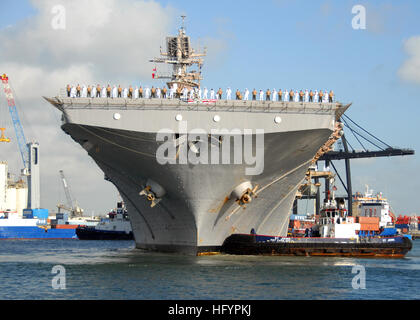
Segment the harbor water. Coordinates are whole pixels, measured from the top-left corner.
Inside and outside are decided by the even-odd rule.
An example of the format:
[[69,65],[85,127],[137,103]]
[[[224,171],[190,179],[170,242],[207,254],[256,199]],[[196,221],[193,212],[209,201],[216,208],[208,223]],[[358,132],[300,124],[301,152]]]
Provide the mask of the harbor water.
[[[199,300],[214,300],[237,299],[241,300],[314,299],[420,299],[418,281],[420,277],[420,240],[413,241],[413,248],[404,259],[363,259],[328,257],[295,257],[239,256],[225,255],[196,257],[144,252],[134,248],[134,242],[130,241],[26,240],[1,240],[0,261],[0,299],[84,299]],[[55,281],[57,276],[62,277],[60,281]],[[58,282],[62,286],[57,288]]]

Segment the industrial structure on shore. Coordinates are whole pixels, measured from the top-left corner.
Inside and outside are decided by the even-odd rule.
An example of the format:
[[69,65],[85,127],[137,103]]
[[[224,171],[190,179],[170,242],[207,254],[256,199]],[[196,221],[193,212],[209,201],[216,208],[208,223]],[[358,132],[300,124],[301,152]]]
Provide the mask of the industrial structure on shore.
[[23,211],[27,206],[28,190],[26,182],[21,179],[15,181],[9,173],[8,168],[7,162],[0,162],[0,216],[3,216],[7,212],[21,216],[23,215]]

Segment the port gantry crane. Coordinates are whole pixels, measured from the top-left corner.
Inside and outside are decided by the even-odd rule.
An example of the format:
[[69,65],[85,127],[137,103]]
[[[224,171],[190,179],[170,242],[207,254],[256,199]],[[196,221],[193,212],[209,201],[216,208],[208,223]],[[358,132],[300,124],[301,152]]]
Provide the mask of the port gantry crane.
[[[39,144],[36,142],[27,143],[16,106],[12,90],[9,83],[9,77],[4,73],[1,77],[7,101],[14,128],[19,149],[23,163],[22,175],[26,176],[28,180],[28,209],[36,209],[40,208],[40,189],[39,166]],[[4,137],[4,132],[5,128],[0,128],[2,133],[1,135],[0,142],[10,142],[10,139]]]
[[67,206],[61,205],[63,204],[58,204],[57,207],[59,210],[62,209],[67,211],[70,212],[71,216],[74,217],[79,217],[83,216],[83,209],[80,208],[75,200],[73,200],[71,194],[70,189],[64,175],[63,169],[59,171],[63,185],[67,201]]
[[[27,151],[27,142],[24,133],[23,128],[20,121],[15,103],[15,101],[9,82],[8,76],[4,73],[1,78],[4,88],[4,90],[8,104],[9,109],[15,131],[18,144],[23,163],[25,172],[26,173],[28,169],[29,165],[29,155]],[[2,141],[5,142],[10,142],[10,139],[6,139],[9,141]],[[5,129],[1,128],[3,134]]]
[[[363,150],[356,150],[349,142],[345,134],[341,135],[339,142],[342,146],[339,151],[330,150],[319,157],[316,162],[325,161],[325,168],[329,168],[330,164],[346,192],[345,198],[348,200],[348,209],[349,215],[352,215],[352,207],[353,199],[352,184],[350,162],[351,159],[357,159],[379,157],[387,157],[396,156],[415,155],[415,150],[407,148],[395,148],[386,143],[359,125],[344,113],[341,118],[341,122],[346,129],[352,134]],[[330,178],[333,172],[320,172],[319,175],[314,174],[308,176],[314,179],[314,184],[318,187],[315,195],[312,194],[299,196],[300,199],[315,199],[316,215],[320,213],[321,195],[319,179],[324,177],[325,181],[325,197],[329,194],[331,189],[330,182]],[[345,160],[346,183],[341,177],[333,162],[337,160]],[[293,206],[294,213],[297,213],[297,198]],[[367,143],[375,149],[371,151],[366,147]]]

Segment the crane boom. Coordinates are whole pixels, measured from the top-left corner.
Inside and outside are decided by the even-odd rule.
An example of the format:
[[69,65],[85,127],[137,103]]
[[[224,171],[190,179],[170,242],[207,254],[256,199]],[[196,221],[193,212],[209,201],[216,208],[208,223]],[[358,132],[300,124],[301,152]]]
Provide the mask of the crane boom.
[[74,206],[73,203],[70,192],[67,182],[65,178],[63,170],[61,170],[59,171],[60,175],[63,185],[65,193],[67,199],[67,203],[69,208],[73,209]]
[[83,209],[82,209],[78,206],[77,202],[72,199],[70,189],[65,178],[63,170],[59,171],[63,185],[67,201],[68,206],[58,205],[58,209],[63,209],[68,211],[71,212],[72,216],[74,217],[78,217],[83,215]]
[[20,121],[12,91],[10,87],[9,80],[6,74],[4,74],[0,77],[4,87],[4,91],[8,102],[9,109],[11,116],[16,135],[17,140],[23,163],[25,169],[27,170],[29,167],[29,155],[28,151],[27,142],[24,133],[23,128]]
[[4,91],[8,102],[9,109],[16,135],[19,149],[22,158],[24,169],[23,167],[22,174],[28,178],[28,209],[40,209],[40,177],[39,144],[36,142],[27,143],[17,110],[11,87],[10,87],[8,75],[4,74],[0,77],[4,87]]

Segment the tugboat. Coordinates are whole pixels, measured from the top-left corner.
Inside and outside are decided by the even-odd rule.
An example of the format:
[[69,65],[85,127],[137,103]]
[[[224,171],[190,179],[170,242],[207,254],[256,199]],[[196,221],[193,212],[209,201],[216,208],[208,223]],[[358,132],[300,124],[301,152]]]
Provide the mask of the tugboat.
[[125,207],[123,202],[119,202],[116,209],[109,213],[108,214],[108,218],[102,219],[97,225],[93,227],[81,226],[76,229],[76,234],[80,240],[132,240],[134,239],[130,221],[128,217],[127,211]]
[[235,234],[226,239],[222,248],[223,252],[229,254],[254,255],[287,255],[310,256],[335,256],[358,257],[374,257],[403,258],[412,247],[412,242],[408,236],[391,236],[389,237],[376,234],[373,232],[362,232],[360,223],[355,223],[354,217],[349,216],[343,199],[336,200],[332,192],[332,198],[326,200],[320,212],[320,217],[317,224],[311,228],[308,237],[284,237],[250,234]]
[[312,228],[312,232],[311,236],[315,237],[330,238],[355,238],[358,234],[360,230],[360,223],[355,223],[354,217],[348,216],[348,212],[346,208],[344,199],[335,199],[334,196],[332,200],[327,200],[322,208],[318,222]]

